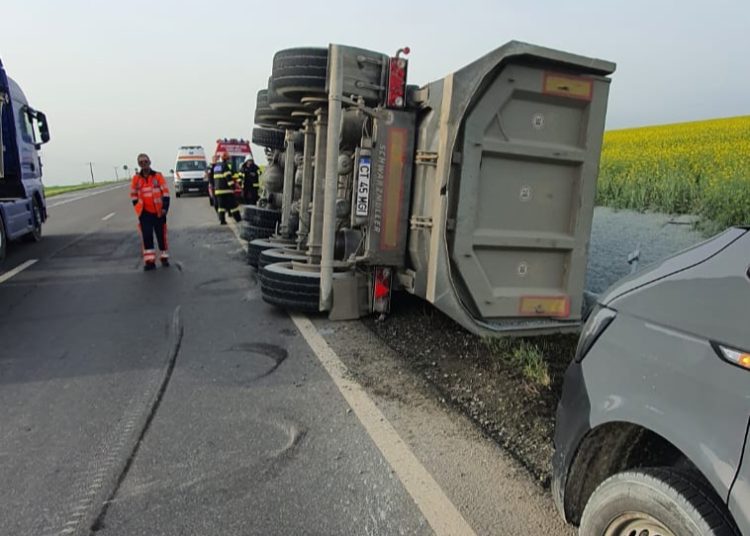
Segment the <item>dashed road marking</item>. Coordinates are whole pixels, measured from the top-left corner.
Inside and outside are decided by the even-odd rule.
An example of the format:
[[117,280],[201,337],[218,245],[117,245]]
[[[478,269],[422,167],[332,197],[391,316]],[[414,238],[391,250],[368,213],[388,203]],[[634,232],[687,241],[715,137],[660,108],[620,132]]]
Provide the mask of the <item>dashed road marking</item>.
[[453,536],[457,535],[476,536],[474,531],[462,515],[445,494],[439,485],[400,437],[397,432],[360,385],[348,377],[347,368],[323,338],[309,319],[303,315],[291,314],[291,318],[363,426],[420,510],[437,536]]
[[10,279],[16,275],[34,264],[38,262],[38,259],[30,259],[13,269],[0,275],[0,284]]
[[102,218],[102,221],[106,221],[110,219],[116,215],[116,212],[113,212],[107,215]]

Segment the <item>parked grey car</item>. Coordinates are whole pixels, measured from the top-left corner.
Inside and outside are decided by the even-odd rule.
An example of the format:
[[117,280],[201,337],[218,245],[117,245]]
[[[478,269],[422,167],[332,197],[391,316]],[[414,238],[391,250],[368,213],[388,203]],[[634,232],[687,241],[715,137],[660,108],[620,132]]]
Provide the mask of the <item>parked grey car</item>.
[[750,534],[750,300],[750,228],[734,228],[620,281],[601,296],[584,326],[575,360],[568,369],[558,410],[553,467],[553,497],[565,520],[580,526],[580,535],[676,536]]

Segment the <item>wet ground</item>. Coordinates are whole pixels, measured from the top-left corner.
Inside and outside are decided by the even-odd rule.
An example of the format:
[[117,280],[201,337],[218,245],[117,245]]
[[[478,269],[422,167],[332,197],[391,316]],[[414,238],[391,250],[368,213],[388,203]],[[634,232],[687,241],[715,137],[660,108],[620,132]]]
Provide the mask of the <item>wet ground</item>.
[[[552,336],[527,339],[541,350],[550,373],[552,383],[546,388],[525,379],[519,370],[506,362],[496,348],[492,349],[478,337],[467,332],[428,303],[407,294],[401,294],[394,298],[391,315],[383,322],[365,319],[364,324],[391,347],[402,361],[431,384],[438,399],[466,414],[484,433],[506,449],[544,486],[549,484],[550,461],[553,450],[554,415],[561,390],[563,375],[575,351],[577,336]],[[639,248],[641,268],[705,239],[704,235],[695,228],[693,217],[673,217],[663,214],[645,214],[598,207],[594,215],[586,289],[597,294],[631,271],[627,260],[628,254]]]

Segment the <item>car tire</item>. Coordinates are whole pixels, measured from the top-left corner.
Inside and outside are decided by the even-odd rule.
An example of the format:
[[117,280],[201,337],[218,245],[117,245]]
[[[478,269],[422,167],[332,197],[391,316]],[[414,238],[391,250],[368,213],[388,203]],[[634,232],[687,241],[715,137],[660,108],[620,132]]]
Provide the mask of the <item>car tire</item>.
[[5,258],[7,250],[7,237],[2,217],[0,217],[0,264],[2,264]]
[[270,241],[264,238],[259,238],[253,240],[248,243],[247,254],[247,263],[256,268],[258,267],[259,257],[262,251],[269,249],[274,249],[279,248],[279,244],[270,242]]
[[268,265],[283,262],[290,262],[294,261],[299,262],[304,262],[307,258],[305,254],[297,250],[279,249],[268,249],[261,252],[259,256],[258,268],[261,269]]
[[34,227],[30,232],[23,236],[23,240],[26,242],[39,242],[42,238],[42,227],[43,221],[42,217],[41,206],[35,196],[32,200],[32,215],[34,219]]
[[672,534],[676,536],[734,536],[738,533],[719,497],[696,477],[672,468],[647,468],[618,473],[608,478],[593,492],[583,511],[579,532],[579,536],[601,536],[605,534],[621,535],[638,534]]
[[285,146],[285,134],[284,130],[271,128],[254,127],[252,133],[252,142],[257,145],[275,150],[284,150]]
[[291,262],[282,262],[264,266],[259,271],[259,279],[261,287],[262,299],[268,303],[285,309],[304,312],[315,313],[319,311],[320,281],[320,276],[319,272],[294,271]]

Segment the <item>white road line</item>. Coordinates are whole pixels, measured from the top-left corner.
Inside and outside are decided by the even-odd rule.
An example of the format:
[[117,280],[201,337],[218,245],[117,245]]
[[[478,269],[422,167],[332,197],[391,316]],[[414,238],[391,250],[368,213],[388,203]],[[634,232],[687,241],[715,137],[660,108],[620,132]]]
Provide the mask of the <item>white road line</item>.
[[124,188],[128,184],[124,184],[113,187],[99,190],[75,197],[68,199],[63,200],[56,203],[49,204],[46,208],[54,208],[65,204],[84,199],[104,193],[112,191],[117,189]]
[[106,221],[112,218],[117,213],[113,212],[107,215],[102,218],[102,221]]
[[0,275],[0,284],[10,279],[16,275],[34,264],[38,262],[38,259],[30,259],[13,269]]
[[291,318],[362,424],[419,508],[437,536],[475,536],[475,532],[429,473],[407,446],[387,419],[358,383],[348,378],[346,367],[318,332],[310,320],[303,315],[291,314]]
[[241,245],[244,245],[244,241],[240,238],[239,230],[234,220],[230,220],[229,219],[228,224],[234,234]]

